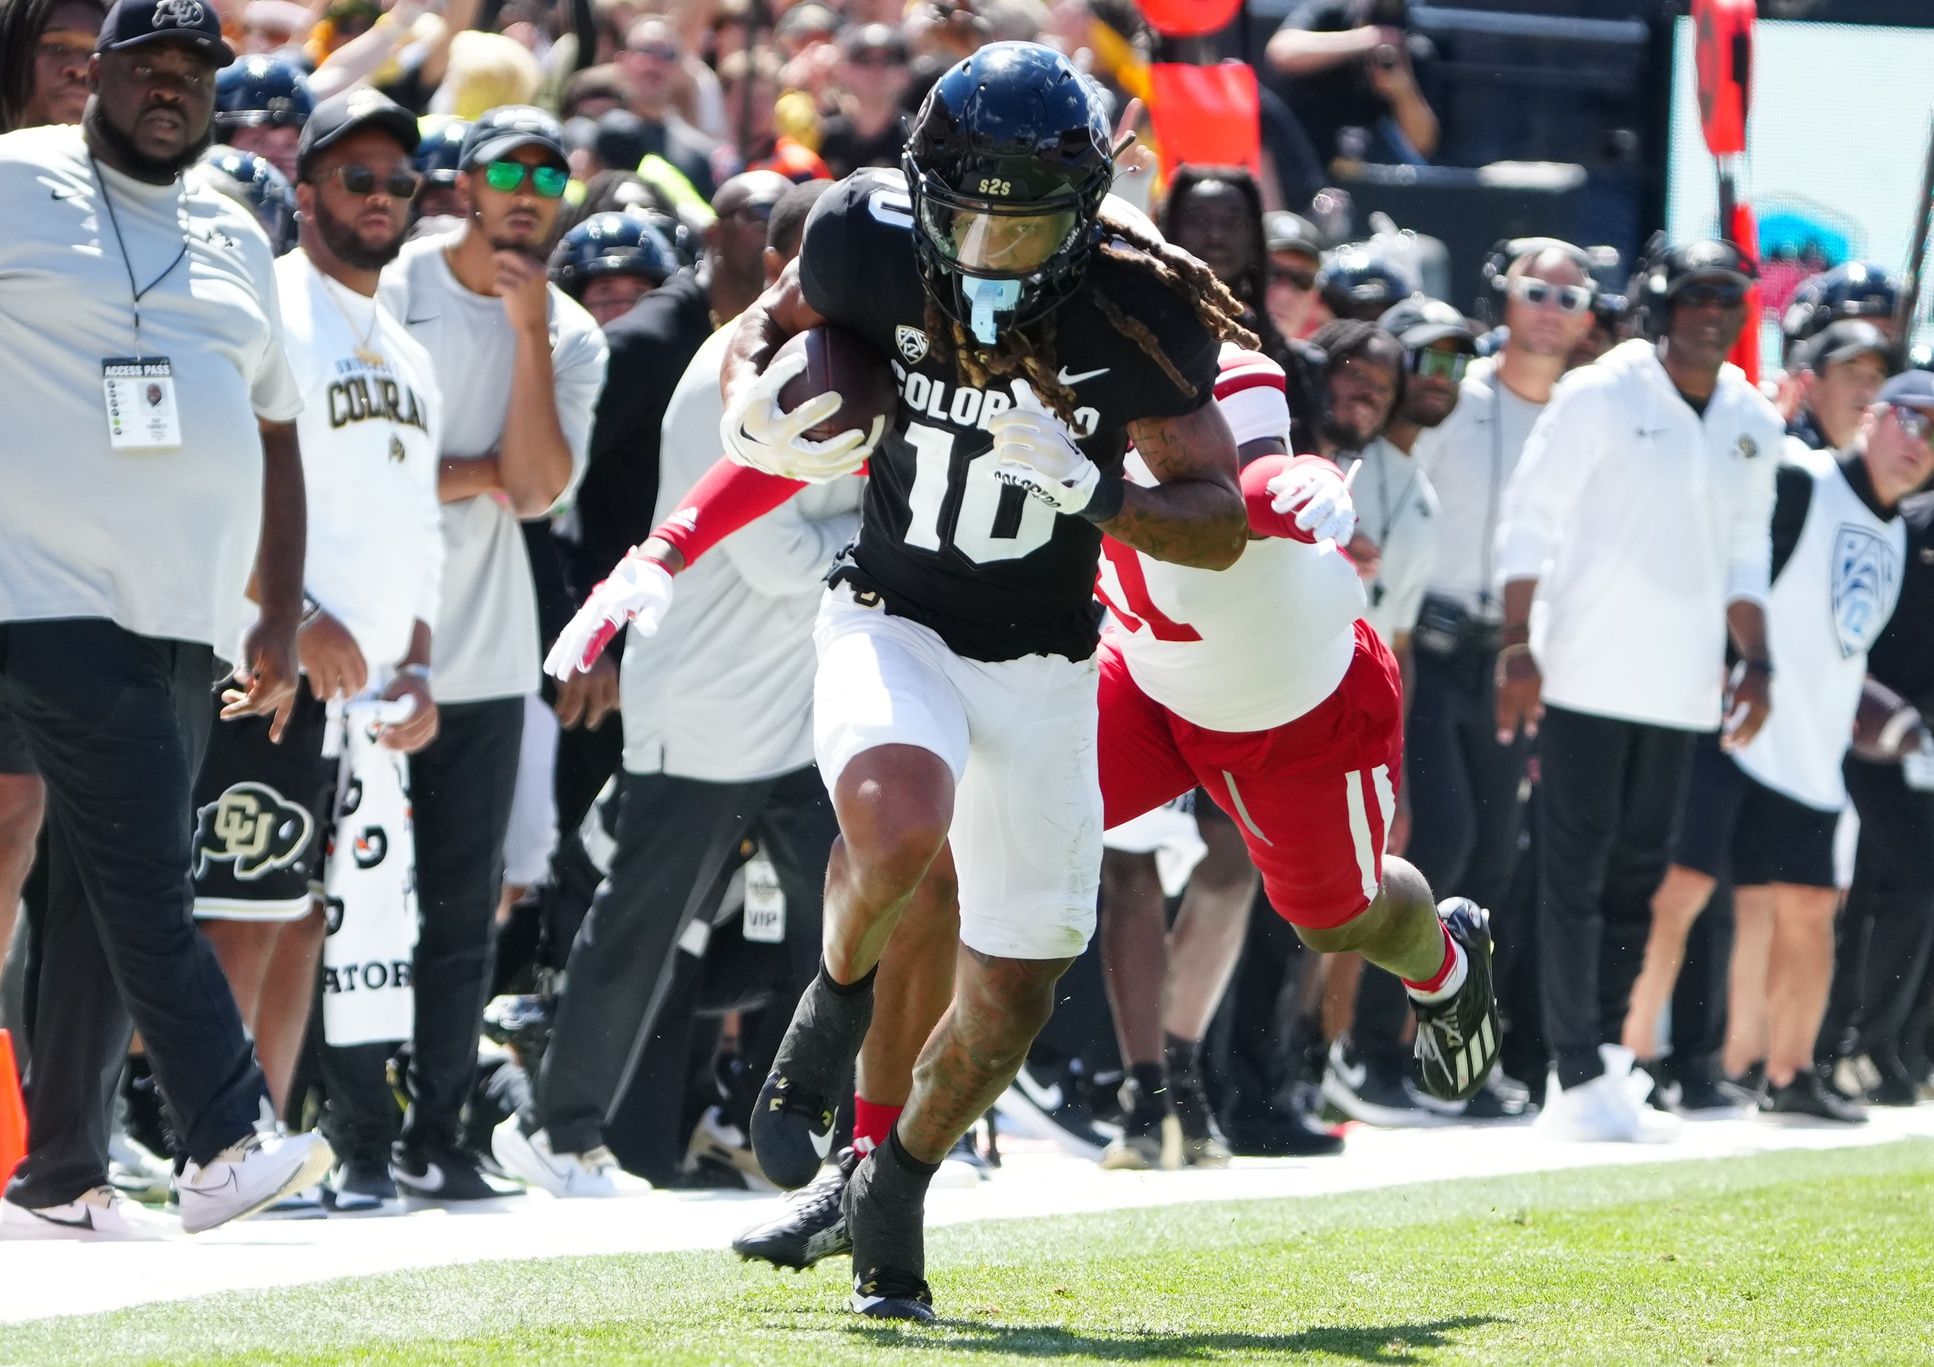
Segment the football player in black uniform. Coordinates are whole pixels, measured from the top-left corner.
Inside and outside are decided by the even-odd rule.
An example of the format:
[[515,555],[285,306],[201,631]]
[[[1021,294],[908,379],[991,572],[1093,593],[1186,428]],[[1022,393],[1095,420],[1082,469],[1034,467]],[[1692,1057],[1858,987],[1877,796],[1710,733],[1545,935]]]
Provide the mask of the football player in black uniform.
[[[807,1183],[829,1152],[835,1109],[872,1016],[874,972],[900,915],[951,838],[962,926],[953,1002],[921,1054],[911,1096],[889,1136],[856,1171],[844,1201],[853,1243],[856,1310],[878,1316],[931,1319],[921,1228],[926,1183],[949,1148],[1007,1087],[1052,1007],[1054,984],[1094,931],[1102,823],[1096,752],[1095,574],[1101,530],[1156,557],[1212,569],[1233,564],[1247,537],[1233,437],[1212,400],[1220,340],[1254,346],[1235,300],[1202,264],[1101,205],[1113,178],[1112,142],[1095,87],[1056,51],[1033,43],[990,44],[943,75],[922,107],[898,174],[862,170],[824,195],[809,221],[800,258],[741,320],[724,369],[726,448],[739,463],[793,480],[830,481],[871,462],[860,536],[835,565],[817,629],[816,751],[842,830],[828,872],[825,951],[755,1108],[752,1140],[766,1175],[787,1188]],[[892,362],[901,402],[884,435],[853,432],[820,444],[802,436],[838,409],[827,394],[782,412],[775,395],[799,369],[769,362],[787,337],[829,321],[859,334]],[[656,537],[634,552],[578,616],[585,630],[661,608],[681,558],[672,542]],[[1163,483],[1147,489],[1122,482],[1121,456],[1129,439]],[[558,648],[581,660],[583,643],[568,632]]]

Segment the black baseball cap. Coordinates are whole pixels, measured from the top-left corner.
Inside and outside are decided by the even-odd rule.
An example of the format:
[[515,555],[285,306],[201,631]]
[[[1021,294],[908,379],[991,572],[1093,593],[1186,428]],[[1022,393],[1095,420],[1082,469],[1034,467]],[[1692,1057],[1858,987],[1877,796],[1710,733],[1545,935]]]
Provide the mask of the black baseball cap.
[[336,94],[318,103],[303,127],[298,144],[297,159],[297,179],[305,179],[312,159],[332,145],[360,129],[374,127],[394,137],[406,153],[414,154],[422,138],[416,119],[403,107],[373,88],[357,87]]
[[1882,386],[1876,398],[1877,402],[1902,404],[1925,410],[1934,410],[1934,372],[1918,369],[1910,369],[1895,375]]
[[1475,356],[1477,349],[1476,338],[1468,322],[1453,305],[1417,293],[1398,302],[1383,313],[1377,320],[1377,326],[1395,335],[1407,350],[1416,350],[1447,339],[1454,340],[1463,354]]
[[210,0],[117,0],[107,14],[97,37],[95,52],[120,50],[152,42],[180,41],[216,58],[219,68],[233,63],[236,54],[223,38],[219,15]]
[[1801,360],[1801,367],[1818,373],[1828,364],[1846,361],[1867,354],[1877,355],[1890,375],[1900,368],[1897,351],[1885,334],[1871,322],[1861,319],[1844,319],[1831,324],[1805,346]]
[[459,157],[459,170],[467,171],[525,146],[538,146],[547,151],[557,167],[566,167],[568,162],[563,131],[556,119],[542,109],[524,105],[505,105],[487,111],[473,123],[465,137]]
[[1263,220],[1266,249],[1271,252],[1294,251],[1319,259],[1327,248],[1323,235],[1308,219],[1287,210],[1276,210],[1265,213]]

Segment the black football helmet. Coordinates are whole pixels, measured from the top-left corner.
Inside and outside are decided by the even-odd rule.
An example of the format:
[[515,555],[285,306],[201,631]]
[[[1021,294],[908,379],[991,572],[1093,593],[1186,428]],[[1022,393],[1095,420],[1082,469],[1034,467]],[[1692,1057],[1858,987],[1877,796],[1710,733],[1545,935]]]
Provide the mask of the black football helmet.
[[204,154],[199,164],[204,175],[219,188],[246,203],[252,210],[269,238],[274,254],[279,256],[291,249],[297,241],[297,201],[292,183],[266,158],[223,145],[214,145]]
[[241,127],[300,127],[307,121],[316,103],[304,74],[293,63],[280,58],[252,54],[235,61],[218,73],[216,80],[216,109],[213,117],[216,130],[223,132]]
[[677,270],[680,264],[670,240],[644,216],[627,212],[597,212],[569,230],[559,242],[549,261],[550,281],[575,299],[579,298],[590,279],[613,274],[640,275],[659,285]]
[[421,137],[413,159],[415,168],[429,183],[447,188],[458,181],[461,148],[470,127],[469,121],[451,115],[439,119],[425,120]]
[[1790,298],[1781,319],[1781,329],[1789,352],[1797,344],[1811,339],[1835,321],[1850,318],[1866,318],[1888,327],[1899,308],[1902,284],[1897,276],[1877,263],[1853,261],[1805,279]]
[[1336,249],[1319,270],[1316,289],[1333,316],[1375,323],[1389,308],[1421,290],[1420,282],[1408,269],[1360,244],[1347,244]]
[[912,200],[917,261],[926,289],[943,312],[966,327],[980,345],[992,347],[1008,331],[1045,315],[1076,292],[1099,237],[1098,214],[1113,177],[1111,134],[1100,90],[1058,51],[1033,42],[1000,42],[986,45],[942,74],[920,109],[901,160]]

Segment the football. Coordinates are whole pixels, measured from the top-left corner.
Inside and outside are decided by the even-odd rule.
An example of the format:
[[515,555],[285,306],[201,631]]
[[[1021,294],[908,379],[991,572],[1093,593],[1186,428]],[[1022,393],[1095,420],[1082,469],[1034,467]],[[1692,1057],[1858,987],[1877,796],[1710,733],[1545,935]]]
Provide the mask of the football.
[[1873,763],[1890,764],[1899,762],[1903,754],[1918,746],[1923,722],[1917,710],[1883,685],[1869,678],[1863,686],[1853,728],[1852,749],[1855,756]]
[[897,387],[889,363],[857,333],[830,324],[812,328],[786,339],[774,357],[774,361],[802,354],[806,362],[804,370],[781,387],[778,397],[780,406],[789,412],[816,395],[833,392],[841,396],[841,407],[831,418],[804,433],[809,440],[824,441],[854,429],[870,433],[877,418],[891,418],[897,401]]

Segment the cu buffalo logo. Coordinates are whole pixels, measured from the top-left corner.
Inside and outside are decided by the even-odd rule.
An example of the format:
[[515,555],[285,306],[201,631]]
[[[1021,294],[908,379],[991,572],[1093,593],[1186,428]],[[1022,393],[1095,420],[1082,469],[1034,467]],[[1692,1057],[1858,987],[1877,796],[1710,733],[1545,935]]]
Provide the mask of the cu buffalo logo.
[[204,877],[213,863],[230,863],[236,879],[250,881],[297,863],[310,843],[314,822],[309,812],[267,785],[251,782],[233,784],[215,801],[198,809],[195,842],[195,877]]
[[167,26],[188,27],[198,27],[204,22],[205,10],[199,0],[157,0],[152,12],[151,27],[158,28]]

